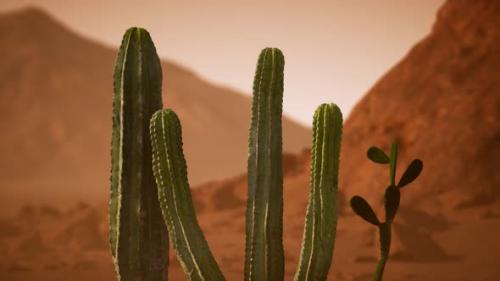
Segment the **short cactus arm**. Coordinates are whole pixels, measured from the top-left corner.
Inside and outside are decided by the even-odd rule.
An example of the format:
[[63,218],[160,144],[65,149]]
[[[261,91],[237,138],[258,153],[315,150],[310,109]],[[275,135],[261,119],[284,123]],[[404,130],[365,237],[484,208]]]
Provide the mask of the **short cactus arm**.
[[299,265],[294,280],[299,281],[326,280],[331,264],[335,240],[337,219],[337,198],[340,145],[342,130],[342,115],[340,110],[335,104],[322,104],[316,111],[314,115],[313,132],[311,187],[307,211]]
[[221,281],[225,280],[213,256],[198,224],[196,217],[187,176],[186,162],[183,154],[181,128],[180,122],[177,116],[172,110],[167,109],[155,113],[151,119],[150,128],[153,151],[153,169],[158,189],[158,194],[164,220],[167,225],[171,242],[176,250],[180,262],[189,280]]
[[140,28],[130,28],[125,34],[116,60],[114,76],[113,119],[111,150],[111,189],[109,209],[109,231],[111,250],[119,281],[167,281],[168,243],[166,228],[162,219],[154,178],[152,173],[151,154],[151,147],[149,139],[149,120],[155,111],[162,107],[161,92],[162,76],[160,62],[151,39],[147,31]]
[[284,254],[282,236],[283,196],[282,161],[282,130],[281,126],[282,110],[284,58],[280,50],[273,48],[265,48],[260,55],[254,81],[252,115],[249,142],[248,175],[248,195],[246,219],[246,247],[244,280],[249,281],[278,281],[284,279]]

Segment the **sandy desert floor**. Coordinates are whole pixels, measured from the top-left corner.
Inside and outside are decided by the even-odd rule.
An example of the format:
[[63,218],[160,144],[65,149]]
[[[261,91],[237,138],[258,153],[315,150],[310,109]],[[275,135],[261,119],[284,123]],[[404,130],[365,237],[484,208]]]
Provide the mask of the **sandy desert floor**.
[[[500,206],[499,202],[445,210],[431,207],[431,203],[420,207],[403,205],[398,214],[394,228],[394,238],[391,250],[392,255],[387,267],[385,279],[389,281],[403,280],[500,281]],[[60,280],[115,280],[114,273],[107,244],[107,221],[105,204],[95,207],[80,202],[71,209],[63,211],[48,206],[34,207],[24,207],[15,218],[0,220],[0,249],[5,254],[0,257],[0,280],[18,281],[25,280],[55,281]],[[228,181],[210,184],[195,190],[194,197],[199,220],[211,248],[228,280],[242,280],[244,250],[245,178],[241,177]],[[377,259],[378,240],[376,229],[355,216],[348,208],[341,207],[333,262],[329,280],[349,280],[356,281],[369,280]],[[284,237],[287,280],[292,280],[300,250],[308,188],[308,178],[300,174],[286,177],[285,186]],[[186,280],[172,250],[170,254],[169,280]],[[450,200],[449,196],[443,196],[443,200]]]

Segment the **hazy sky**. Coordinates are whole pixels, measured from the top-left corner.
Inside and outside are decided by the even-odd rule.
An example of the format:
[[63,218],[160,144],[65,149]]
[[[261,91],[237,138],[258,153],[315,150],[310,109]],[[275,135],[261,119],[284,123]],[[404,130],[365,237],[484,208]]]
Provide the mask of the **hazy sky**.
[[253,1],[231,0],[178,1],[156,0],[145,1],[133,0],[0,0],[0,11],[16,9],[30,4],[42,7],[70,26],[74,30],[112,46],[120,44],[122,33],[131,25],[146,27],[151,33],[161,57],[175,61],[193,70],[208,80],[231,87],[250,95],[257,56],[263,47],[279,47],[285,54],[285,80],[284,111],[300,122],[310,125],[315,107],[324,102],[336,102],[346,115],[374,82],[408,52],[409,48],[430,32],[437,10],[444,0],[379,0],[281,1],[263,0]]

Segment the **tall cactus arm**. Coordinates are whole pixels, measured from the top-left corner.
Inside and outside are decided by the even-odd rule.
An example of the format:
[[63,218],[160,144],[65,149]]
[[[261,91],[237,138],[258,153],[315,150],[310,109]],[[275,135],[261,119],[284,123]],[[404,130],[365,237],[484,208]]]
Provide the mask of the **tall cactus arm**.
[[131,28],[125,33],[115,65],[113,107],[113,120],[111,150],[111,191],[109,208],[110,238],[111,250],[119,280],[148,281],[167,280],[168,242],[166,228],[163,222],[152,171],[151,148],[149,137],[149,120],[155,111],[162,107],[161,92],[161,83],[162,79],[161,66],[152,41],[147,31],[140,28]]
[[324,104],[319,106],[314,115],[313,130],[313,135],[311,185],[307,210],[299,265],[294,280],[298,281],[314,281],[326,280],[331,264],[335,240],[337,220],[337,201],[338,179],[339,159],[342,128],[342,115],[340,109],[334,104]]
[[189,280],[220,281],[224,278],[210,250],[196,219],[187,176],[187,169],[182,147],[182,135],[180,122],[177,116],[171,109],[156,112],[151,119],[150,128],[153,151],[153,169],[158,189],[158,194],[164,220],[167,225],[171,242],[176,250],[177,256]]
[[282,236],[283,196],[282,161],[282,130],[281,126],[282,108],[284,57],[280,50],[273,48],[265,48],[261,53],[258,62],[254,81],[252,115],[249,137],[248,174],[248,194],[246,218],[246,245],[244,279],[258,281],[276,281],[283,280],[284,274],[284,254]]

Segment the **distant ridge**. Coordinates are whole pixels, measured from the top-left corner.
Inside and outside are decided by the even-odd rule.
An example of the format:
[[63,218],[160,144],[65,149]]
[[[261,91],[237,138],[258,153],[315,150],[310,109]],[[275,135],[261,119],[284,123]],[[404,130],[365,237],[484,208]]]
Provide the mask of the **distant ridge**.
[[[109,161],[109,148],[111,125],[112,74],[116,51],[76,34],[39,8],[30,7],[25,9],[0,15],[0,48],[9,52],[3,54],[0,66],[0,109],[2,113],[0,147],[0,185],[2,189],[1,203],[19,202],[28,199],[65,201],[67,197],[86,201],[105,200],[108,193]],[[189,177],[193,184],[219,179],[245,172],[247,157],[247,139],[251,104],[250,98],[227,88],[209,83],[183,67],[164,60],[162,64],[164,75],[164,106],[174,108],[180,117],[183,127],[185,149],[189,166]],[[310,143],[310,130],[284,118],[284,146],[286,151],[297,152]]]

